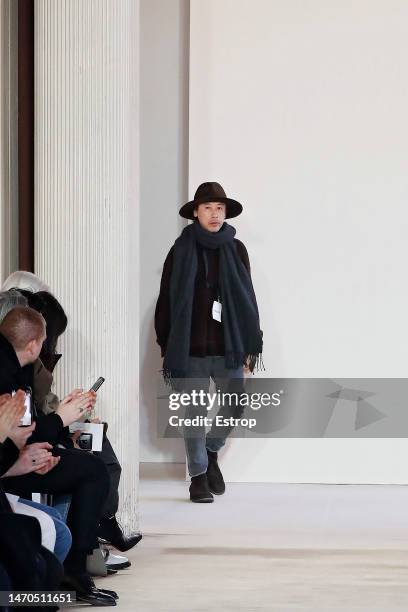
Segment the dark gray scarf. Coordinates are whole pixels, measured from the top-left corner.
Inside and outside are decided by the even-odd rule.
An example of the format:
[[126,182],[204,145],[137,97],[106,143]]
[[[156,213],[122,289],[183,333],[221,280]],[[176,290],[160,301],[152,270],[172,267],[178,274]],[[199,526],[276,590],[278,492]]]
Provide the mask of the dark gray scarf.
[[262,360],[262,332],[259,325],[259,314],[255,294],[250,276],[238,254],[234,240],[236,230],[225,222],[218,232],[210,232],[201,227],[198,221],[185,227],[174,245],[174,254],[170,285],[170,303],[171,323],[163,365],[163,373],[166,380],[185,377],[187,373],[190,348],[191,321],[195,282],[197,271],[197,243],[208,249],[219,249],[219,285],[222,308],[226,368],[235,369],[249,361],[251,372]]

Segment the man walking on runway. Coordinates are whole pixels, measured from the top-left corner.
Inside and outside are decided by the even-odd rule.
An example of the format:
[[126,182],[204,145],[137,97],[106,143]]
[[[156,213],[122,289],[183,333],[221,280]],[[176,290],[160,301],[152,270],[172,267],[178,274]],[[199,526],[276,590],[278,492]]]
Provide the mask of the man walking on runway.
[[[242,379],[245,368],[252,373],[261,357],[263,344],[256,298],[251,279],[249,258],[244,244],[235,238],[236,230],[224,220],[240,215],[243,207],[238,201],[228,198],[220,184],[215,182],[207,182],[199,185],[193,200],[181,207],[179,215],[194,222],[185,227],[169,252],[164,263],[159,296],[155,313],[155,325],[157,340],[162,352],[164,377],[168,380],[179,379],[185,380],[184,391],[193,386],[189,381],[200,379],[207,388],[212,377],[218,390],[226,390],[231,382]],[[214,501],[213,495],[224,494],[225,484],[218,462],[218,453],[233,428],[213,425],[210,432],[206,434],[205,426],[195,427],[193,434],[185,430],[184,435],[189,473],[191,478],[190,498],[192,502],[209,503]],[[187,407],[187,416],[206,415],[206,407]],[[219,414],[226,416],[236,415],[236,407],[221,406]]]

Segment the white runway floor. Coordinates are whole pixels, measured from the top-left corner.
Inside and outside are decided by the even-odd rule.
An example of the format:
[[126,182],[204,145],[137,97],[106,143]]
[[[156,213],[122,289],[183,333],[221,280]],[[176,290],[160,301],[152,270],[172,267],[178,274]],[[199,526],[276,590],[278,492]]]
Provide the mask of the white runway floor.
[[99,585],[114,588],[120,595],[120,610],[151,612],[264,610],[280,612],[295,610],[315,612],[382,612],[407,611],[408,604],[408,486],[335,485],[229,484],[225,496],[217,497],[213,504],[193,504],[188,501],[188,485],[183,479],[183,466],[172,466],[163,476],[163,465],[145,464],[142,469],[140,492],[140,510],[144,540],[128,554],[133,567],[114,576],[96,581]]

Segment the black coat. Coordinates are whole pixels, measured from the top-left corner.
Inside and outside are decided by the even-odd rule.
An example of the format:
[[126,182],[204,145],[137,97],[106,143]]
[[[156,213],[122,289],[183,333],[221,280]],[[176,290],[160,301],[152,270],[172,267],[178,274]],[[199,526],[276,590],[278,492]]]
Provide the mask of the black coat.
[[[14,514],[2,487],[0,479],[0,562],[10,578],[13,589],[19,590],[56,590],[62,578],[62,567],[55,556],[41,546],[41,530],[38,521],[32,517]],[[21,367],[13,348],[6,338],[0,334],[0,395],[16,390],[32,387],[32,366]],[[5,473],[17,459],[19,454],[18,450],[10,439],[6,439],[4,443],[0,444],[0,476]],[[57,417],[62,424],[61,419]]]
[[[0,333],[0,395],[22,388],[30,387],[30,368],[21,368],[15,352],[11,344]],[[0,476],[6,472],[17,459],[19,455],[19,451],[10,439],[6,439],[2,445],[0,442]],[[12,512],[9,503],[0,482],[0,512]]]
[[[22,367],[19,362],[13,346],[9,342],[1,333],[0,335],[0,395],[21,389],[33,388],[33,374],[34,370],[32,364]],[[64,426],[61,418],[55,413],[47,415],[34,412],[34,418],[36,421],[36,428],[28,443],[39,442],[48,442],[53,445],[57,444],[61,440],[65,437]]]
[[24,367],[21,367],[14,349],[8,340],[0,333],[0,395],[21,389],[33,386],[33,366],[30,364]]

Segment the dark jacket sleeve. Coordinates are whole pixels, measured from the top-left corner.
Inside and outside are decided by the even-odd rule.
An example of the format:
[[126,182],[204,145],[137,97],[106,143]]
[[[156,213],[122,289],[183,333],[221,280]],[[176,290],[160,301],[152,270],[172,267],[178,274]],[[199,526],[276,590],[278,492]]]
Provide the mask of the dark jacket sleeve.
[[251,276],[250,262],[247,250],[245,246],[240,240],[236,239],[235,240],[237,247],[237,252],[239,256],[243,262],[250,276]]
[[57,444],[64,429],[64,426],[61,417],[55,413],[45,415],[39,412],[36,419],[36,427],[32,435],[27,442],[29,444],[36,442],[47,442],[53,445]]
[[170,310],[170,281],[173,263],[173,246],[169,252],[164,263],[160,287],[160,291],[155,310],[155,327],[157,342],[161,348],[162,358],[164,355],[170,328],[171,319]]
[[7,438],[4,443],[0,443],[0,476],[6,473],[12,465],[16,462],[19,457],[19,451],[11,439]]

